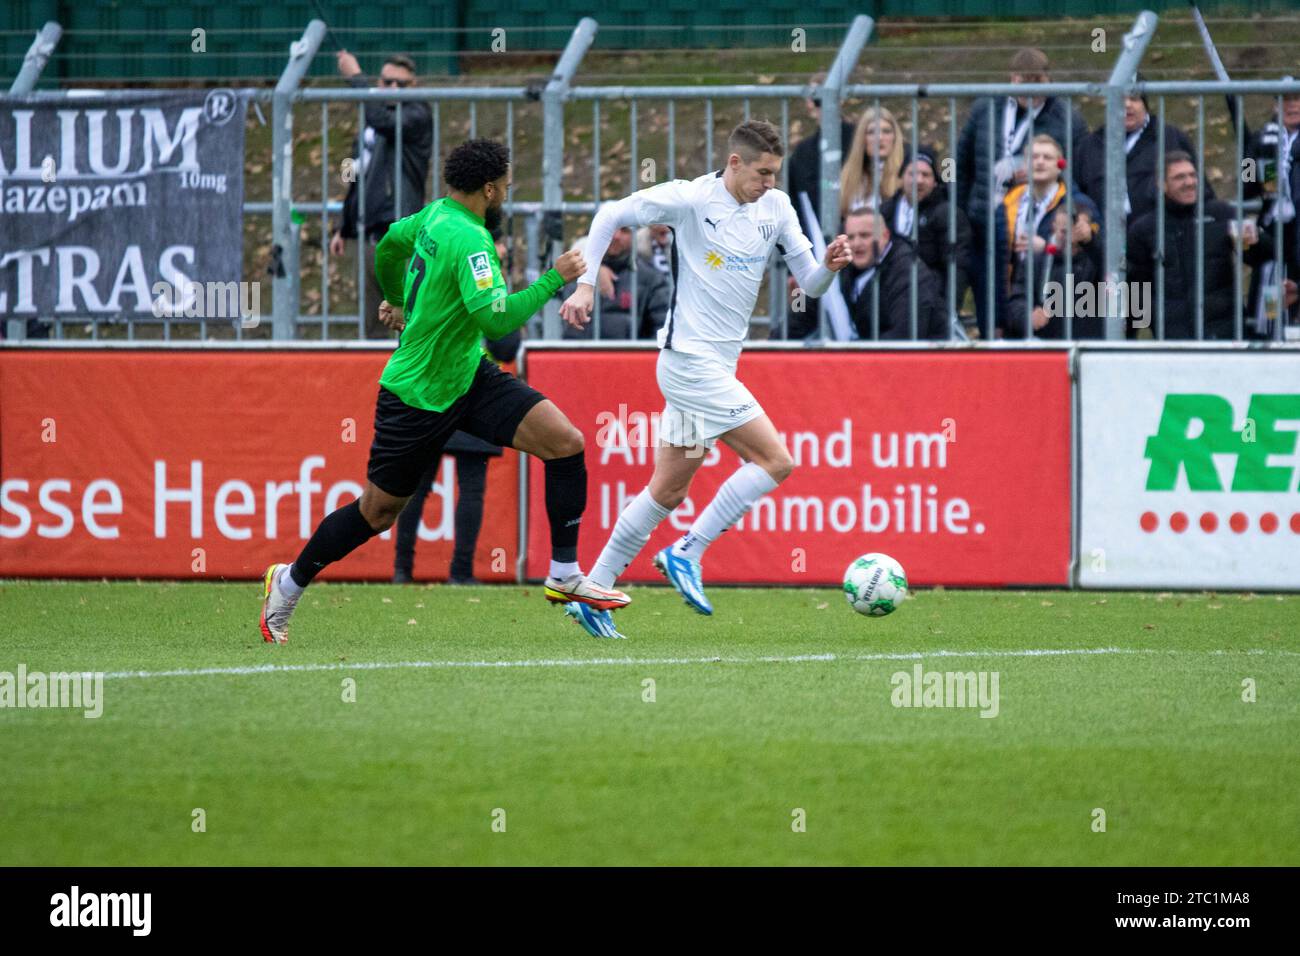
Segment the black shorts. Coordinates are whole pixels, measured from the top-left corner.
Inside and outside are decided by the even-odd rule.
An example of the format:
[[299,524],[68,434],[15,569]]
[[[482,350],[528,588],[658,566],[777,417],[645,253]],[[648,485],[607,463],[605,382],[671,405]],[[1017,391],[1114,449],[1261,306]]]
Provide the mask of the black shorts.
[[517,378],[503,371],[490,360],[483,358],[468,391],[441,413],[410,406],[384,387],[380,387],[376,406],[374,439],[370,451],[367,478],[378,487],[394,497],[408,497],[415,492],[422,477],[441,456],[444,446],[453,433],[460,430],[495,445],[511,446],[518,426],[526,414],[545,397]]

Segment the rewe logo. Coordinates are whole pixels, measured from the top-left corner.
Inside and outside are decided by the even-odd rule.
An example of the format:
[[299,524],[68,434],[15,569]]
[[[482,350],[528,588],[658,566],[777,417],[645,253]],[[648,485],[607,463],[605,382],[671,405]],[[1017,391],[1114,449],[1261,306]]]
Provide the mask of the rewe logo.
[[[1234,409],[1228,400],[1215,394],[1168,394],[1166,398],[1157,431],[1146,440],[1145,455],[1150,463],[1146,484],[1146,491],[1175,491],[1180,473],[1185,474],[1188,491],[1283,492],[1297,489],[1297,430],[1277,427],[1280,421],[1295,421],[1300,428],[1300,394],[1252,394],[1241,429],[1234,428]],[[1231,462],[1231,473],[1221,476],[1215,460]]]
[[81,894],[78,886],[72,885],[70,893],[58,893],[51,897],[50,925],[57,927],[131,927],[135,936],[148,936],[151,929],[151,893],[93,893]]

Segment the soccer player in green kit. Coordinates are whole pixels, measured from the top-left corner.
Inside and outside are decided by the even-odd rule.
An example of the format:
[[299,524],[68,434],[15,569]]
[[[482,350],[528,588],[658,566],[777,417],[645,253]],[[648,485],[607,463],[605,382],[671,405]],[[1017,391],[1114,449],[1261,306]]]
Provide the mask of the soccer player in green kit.
[[[544,460],[546,509],[551,529],[552,559],[543,594],[575,617],[622,607],[630,602],[624,593],[592,585],[577,564],[578,531],[587,496],[583,435],[553,403],[523,382],[501,370],[483,354],[482,338],[498,338],[519,327],[564,285],[587,271],[579,252],[567,252],[529,287],[508,296],[490,232],[499,222],[510,179],[509,150],[498,142],[476,138],[452,150],[443,166],[448,195],[393,225],[376,249],[376,274],[385,297],[379,315],[386,325],[402,330],[399,342],[381,377],[365,489],[361,498],[327,515],[292,564],[273,564],[265,573],[260,628],[266,643],[286,643],[288,621],[307,584],[323,569],[393,525],[423,475],[442,452],[446,440],[458,429],[496,445],[509,446]],[[619,636],[610,626],[601,636]]]

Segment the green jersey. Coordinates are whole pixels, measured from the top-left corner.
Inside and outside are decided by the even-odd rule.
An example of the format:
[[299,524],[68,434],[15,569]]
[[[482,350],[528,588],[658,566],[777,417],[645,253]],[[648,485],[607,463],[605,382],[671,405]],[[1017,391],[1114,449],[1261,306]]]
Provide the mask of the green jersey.
[[555,270],[549,270],[527,289],[508,296],[494,245],[482,218],[451,198],[443,198],[391,226],[376,250],[376,274],[387,302],[404,307],[405,327],[379,382],[409,406],[443,412],[470,388],[480,361],[483,337],[497,339],[523,325],[539,306],[561,289],[564,281]]

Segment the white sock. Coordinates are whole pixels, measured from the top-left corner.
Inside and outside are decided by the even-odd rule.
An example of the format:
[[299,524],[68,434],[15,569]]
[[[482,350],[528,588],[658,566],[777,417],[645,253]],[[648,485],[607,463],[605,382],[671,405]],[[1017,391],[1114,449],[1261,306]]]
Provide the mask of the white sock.
[[608,541],[597,561],[588,580],[600,587],[610,588],[646,544],[655,528],[671,513],[654,500],[647,487],[643,489],[626,507],[620,515]]
[[747,462],[734,472],[722,485],[711,502],[700,514],[686,534],[673,545],[673,554],[700,560],[706,548],[716,540],[724,531],[742,518],[759,498],[775,489],[778,483],[757,463]]
[[276,580],[276,585],[284,596],[291,599],[299,597],[305,589],[303,586],[299,586],[293,578],[290,572],[291,566],[283,569]]
[[559,562],[553,559],[550,562],[550,576],[559,580],[564,580],[576,574],[581,574],[580,566],[578,562]]

